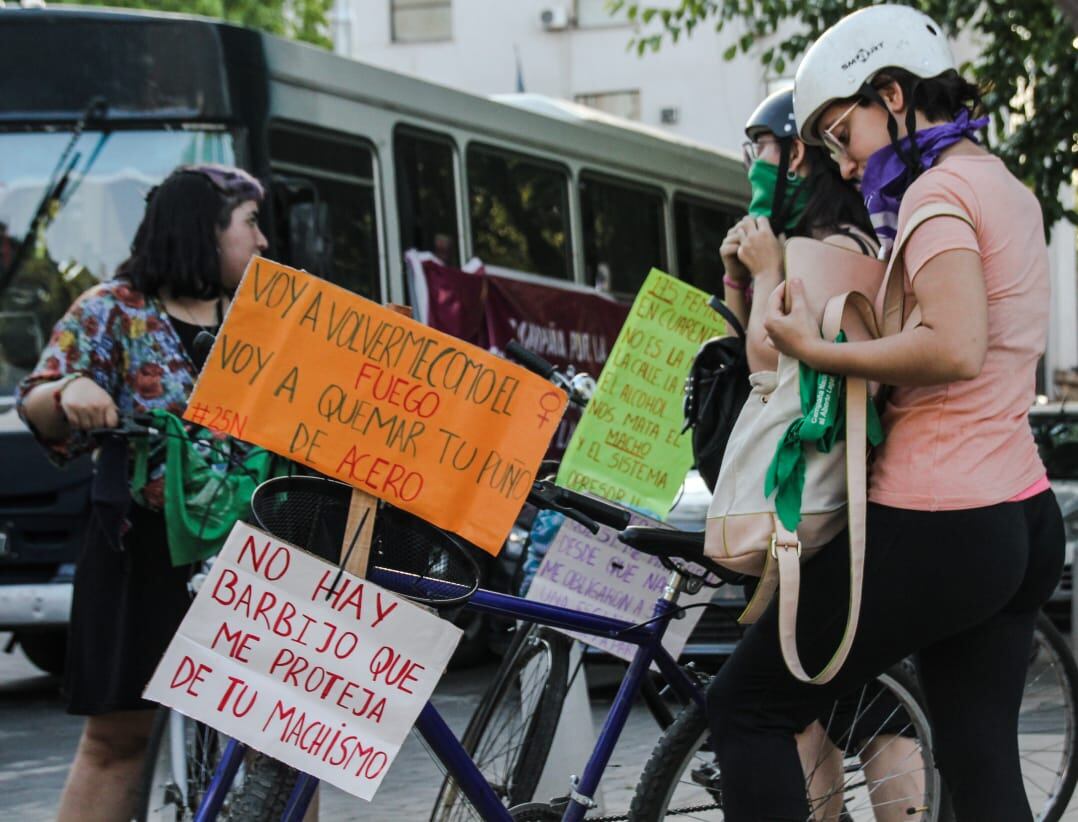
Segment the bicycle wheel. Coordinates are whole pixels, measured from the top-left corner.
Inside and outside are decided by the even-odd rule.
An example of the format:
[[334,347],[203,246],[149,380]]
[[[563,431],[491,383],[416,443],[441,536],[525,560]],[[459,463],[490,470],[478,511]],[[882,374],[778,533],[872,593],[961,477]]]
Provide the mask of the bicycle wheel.
[[[222,733],[162,706],[156,713],[145,762],[137,818],[140,822],[183,822],[194,819],[228,741]],[[280,818],[296,778],[296,772],[284,765],[256,752],[248,752],[226,797],[218,819],[251,822],[269,822]]]
[[153,820],[181,822],[193,818],[210,782],[227,740],[214,730],[162,706],[156,713],[145,762],[140,797],[140,808],[136,818],[142,822]]
[[[816,786],[808,796],[816,820],[840,820],[844,822],[876,822],[874,804],[896,808],[900,818],[925,822],[939,822],[943,787],[932,757],[928,719],[918,700],[914,679],[908,671],[897,666],[859,691],[839,701],[829,717],[820,718],[824,732],[832,743],[844,743],[827,758],[835,768],[831,778],[820,780],[823,757],[806,769],[807,781]],[[710,746],[709,731],[703,711],[693,703],[681,713],[661,739],[645,766],[630,809],[630,818],[636,822],[649,822],[669,817],[698,820],[723,820],[721,775]],[[854,711],[840,722],[836,719],[843,704],[856,706]],[[882,767],[889,756],[889,768]]]
[[[518,631],[504,658],[501,666],[470,722],[461,742],[487,780],[508,807],[530,801],[537,786],[552,743],[567,691],[571,639],[549,628],[532,625]],[[432,822],[452,822],[477,818],[476,813],[451,776],[446,775],[431,815]]]
[[1076,727],[1076,707],[1078,703],[1078,669],[1067,641],[1043,612],[1038,618],[1019,718],[1018,742],[1026,791],[1035,819],[1041,822],[1057,822],[1065,811],[1078,781],[1078,731]]

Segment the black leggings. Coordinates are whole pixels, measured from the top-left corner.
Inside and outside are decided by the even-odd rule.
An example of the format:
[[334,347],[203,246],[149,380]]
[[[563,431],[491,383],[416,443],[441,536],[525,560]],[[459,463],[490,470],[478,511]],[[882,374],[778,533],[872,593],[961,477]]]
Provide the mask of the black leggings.
[[[934,729],[936,757],[960,822],[1019,822],[1032,819],[1022,783],[1017,744],[1017,722],[1037,611],[1053,591],[1062,571],[1064,540],[1062,517],[1050,490],[1023,502],[959,511],[924,512],[869,505],[864,593],[858,631],[847,663],[828,685],[801,684],[788,673],[779,648],[776,601],[749,630],[708,690],[708,712],[722,774],[725,818],[729,822],[805,821],[809,814],[803,772],[793,738],[832,702],[915,652]],[[847,535],[843,533],[803,568],[797,633],[802,662],[810,673],[822,669],[836,648],[846,623],[849,581]]]

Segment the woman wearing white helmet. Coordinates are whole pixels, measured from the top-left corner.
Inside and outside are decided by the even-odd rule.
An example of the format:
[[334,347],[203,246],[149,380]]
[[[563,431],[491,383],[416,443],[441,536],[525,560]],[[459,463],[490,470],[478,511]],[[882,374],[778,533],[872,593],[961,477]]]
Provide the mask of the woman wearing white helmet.
[[[793,307],[784,311],[782,286],[770,298],[764,325],[776,349],[820,371],[857,376],[893,386],[883,416],[886,439],[871,463],[864,588],[858,634],[843,670],[827,686],[802,685],[789,674],[781,656],[775,607],[752,627],[709,691],[709,713],[722,772],[726,820],[804,820],[809,812],[793,736],[833,698],[915,652],[934,725],[936,755],[959,820],[1030,820],[1017,750],[1016,727],[1036,612],[1057,585],[1063,561],[1064,529],[1027,421],[1049,312],[1048,260],[1040,209],[1033,195],[976,141],[978,90],[958,76],[942,31],[933,21],[909,7],[877,6],[850,15],[828,30],[807,53],[795,79],[795,111],[802,140],[828,147],[846,178],[859,184],[881,241],[893,240],[918,208],[947,203],[966,216],[937,216],[917,228],[903,249],[907,310],[920,309],[920,324],[876,341],[836,344],[822,339],[796,279],[787,283]],[[797,640],[808,670],[824,667],[845,626],[848,597],[847,536],[804,566]]]

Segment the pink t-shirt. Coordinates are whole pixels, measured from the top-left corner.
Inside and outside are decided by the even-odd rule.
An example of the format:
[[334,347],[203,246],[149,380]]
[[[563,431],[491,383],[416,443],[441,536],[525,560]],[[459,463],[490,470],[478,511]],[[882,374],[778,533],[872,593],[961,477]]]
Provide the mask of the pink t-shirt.
[[999,159],[990,155],[951,155],[920,176],[903,198],[899,215],[898,235],[911,215],[924,203],[943,202],[960,206],[973,219],[973,227],[954,217],[938,217],[917,229],[905,248],[907,311],[912,309],[912,282],[929,260],[947,250],[968,249],[980,253],[988,300],[988,351],[981,374],[971,380],[924,387],[895,387],[882,417],[886,438],[874,457],[869,484],[869,500],[888,506],[920,510],[953,510],[987,506],[1012,499],[1045,476],[1027,417],[1035,398],[1035,371],[1046,342],[1050,293],[1048,259],[1039,204],[1031,192],[1009,173]]

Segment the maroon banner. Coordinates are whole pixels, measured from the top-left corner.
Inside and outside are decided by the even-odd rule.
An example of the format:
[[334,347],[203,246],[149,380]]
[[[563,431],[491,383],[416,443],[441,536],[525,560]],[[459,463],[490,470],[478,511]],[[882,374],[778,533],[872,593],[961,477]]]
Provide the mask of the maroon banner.
[[[446,266],[431,254],[408,252],[412,297],[416,318],[435,328],[500,354],[509,341],[514,340],[562,369],[570,365],[597,378],[628,314],[629,307],[603,294],[556,283],[542,284],[490,273],[480,266],[468,271]],[[549,457],[558,458],[567,444],[578,415],[569,410],[552,443]]]

